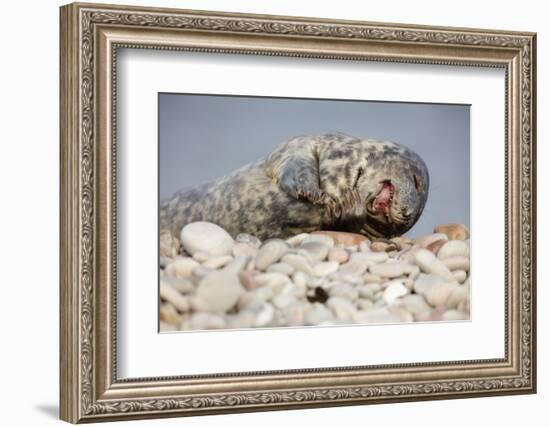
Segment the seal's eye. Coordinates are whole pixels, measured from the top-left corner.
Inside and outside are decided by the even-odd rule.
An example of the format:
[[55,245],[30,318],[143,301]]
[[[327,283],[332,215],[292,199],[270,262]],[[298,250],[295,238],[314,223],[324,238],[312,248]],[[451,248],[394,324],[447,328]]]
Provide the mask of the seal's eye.
[[420,181],[417,175],[415,174],[414,173],[413,178],[415,187],[418,192],[420,189]]

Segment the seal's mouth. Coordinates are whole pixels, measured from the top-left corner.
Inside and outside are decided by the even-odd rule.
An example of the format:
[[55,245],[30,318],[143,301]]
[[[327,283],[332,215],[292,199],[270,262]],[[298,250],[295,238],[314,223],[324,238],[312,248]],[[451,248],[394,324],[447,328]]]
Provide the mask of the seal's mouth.
[[392,205],[394,193],[394,188],[393,184],[389,181],[384,181],[383,185],[381,189],[378,193],[373,200],[372,205],[372,211],[376,213],[382,213],[389,221],[391,207]]

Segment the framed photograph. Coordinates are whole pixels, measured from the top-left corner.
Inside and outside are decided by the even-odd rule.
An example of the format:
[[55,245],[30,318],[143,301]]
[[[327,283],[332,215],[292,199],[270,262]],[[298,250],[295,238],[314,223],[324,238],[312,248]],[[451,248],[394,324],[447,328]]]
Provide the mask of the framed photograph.
[[536,37],[533,33],[284,17],[76,3],[61,7],[61,51],[60,118],[61,151],[60,418],[73,423],[85,422],[528,393],[536,392],[536,160],[535,129]]

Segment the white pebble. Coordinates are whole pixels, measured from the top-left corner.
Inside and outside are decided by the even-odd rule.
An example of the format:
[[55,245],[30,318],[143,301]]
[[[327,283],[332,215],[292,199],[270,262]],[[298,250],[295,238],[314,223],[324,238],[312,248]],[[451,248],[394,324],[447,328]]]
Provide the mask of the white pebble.
[[369,271],[373,274],[389,278],[395,278],[400,277],[404,275],[406,270],[406,264],[403,262],[389,262],[381,264],[373,264],[369,267]]
[[275,316],[275,310],[272,304],[268,303],[265,303],[262,308],[257,314],[255,319],[254,326],[259,327],[265,327],[270,325],[273,320]]
[[443,259],[454,256],[460,256],[469,257],[470,253],[469,243],[468,245],[465,241],[459,240],[450,240],[445,243],[439,250],[437,255],[439,259]]
[[290,265],[298,271],[301,271],[309,275],[313,275],[314,274],[312,265],[310,263],[304,256],[296,254],[287,254],[282,257],[282,262]]
[[186,257],[184,258],[179,258],[169,264],[165,269],[165,274],[170,277],[181,278],[190,277],[194,268],[200,265],[197,261],[191,258]]
[[169,302],[177,309],[181,312],[185,312],[189,310],[190,306],[188,299],[170,286],[165,283],[166,282],[160,281],[159,293],[161,298]]
[[224,256],[214,257],[212,258],[202,264],[205,268],[206,267],[214,269],[217,269],[224,266],[232,260],[234,258],[230,255],[222,255]]
[[344,298],[338,297],[330,297],[326,302],[326,306],[331,310],[335,317],[339,320],[351,320],[355,314],[356,310],[355,306],[348,300]]
[[442,277],[446,280],[453,281],[454,277],[449,270],[443,263],[442,261],[435,257],[435,255],[431,251],[424,249],[420,249],[416,254],[414,260],[417,265],[421,268],[421,270],[427,273],[431,273],[436,274]]
[[314,275],[320,277],[325,276],[329,274],[337,271],[340,265],[338,262],[334,261],[329,261],[325,262],[321,262],[314,265],[313,268]]
[[182,244],[184,248],[188,253],[193,254],[197,252],[205,252],[212,255],[225,255],[230,254],[234,242],[232,237],[222,228],[215,224],[208,222],[193,222],[183,227],[180,235]]
[[280,273],[285,274],[288,276],[292,275],[292,274],[295,270],[292,266],[288,265],[289,264],[279,262],[271,265],[266,269],[266,272]]
[[383,295],[383,300],[389,305],[393,304],[397,299],[408,294],[409,290],[399,281],[395,281],[385,288]]
[[283,255],[287,250],[288,246],[286,242],[280,239],[273,239],[265,242],[261,247],[255,259],[255,265],[258,270],[264,270],[270,265],[280,260]]
[[197,289],[196,295],[205,301],[211,311],[220,312],[225,312],[232,308],[245,290],[240,283],[237,274],[226,272],[222,270],[213,272],[204,277],[200,282]]

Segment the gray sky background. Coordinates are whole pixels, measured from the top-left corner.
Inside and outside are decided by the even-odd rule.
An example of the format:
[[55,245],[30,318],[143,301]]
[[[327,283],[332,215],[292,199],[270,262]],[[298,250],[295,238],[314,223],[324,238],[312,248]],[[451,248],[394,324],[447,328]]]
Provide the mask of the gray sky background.
[[470,225],[470,107],[466,105],[327,100],[175,94],[161,93],[159,97],[160,195],[161,200],[181,189],[222,176],[249,162],[265,157],[276,145],[293,136],[338,131],[352,136],[390,140],[410,147],[422,157],[428,166],[430,177],[430,190],[427,205],[419,221],[407,234],[413,236],[431,233],[435,225],[442,223],[457,222]]

